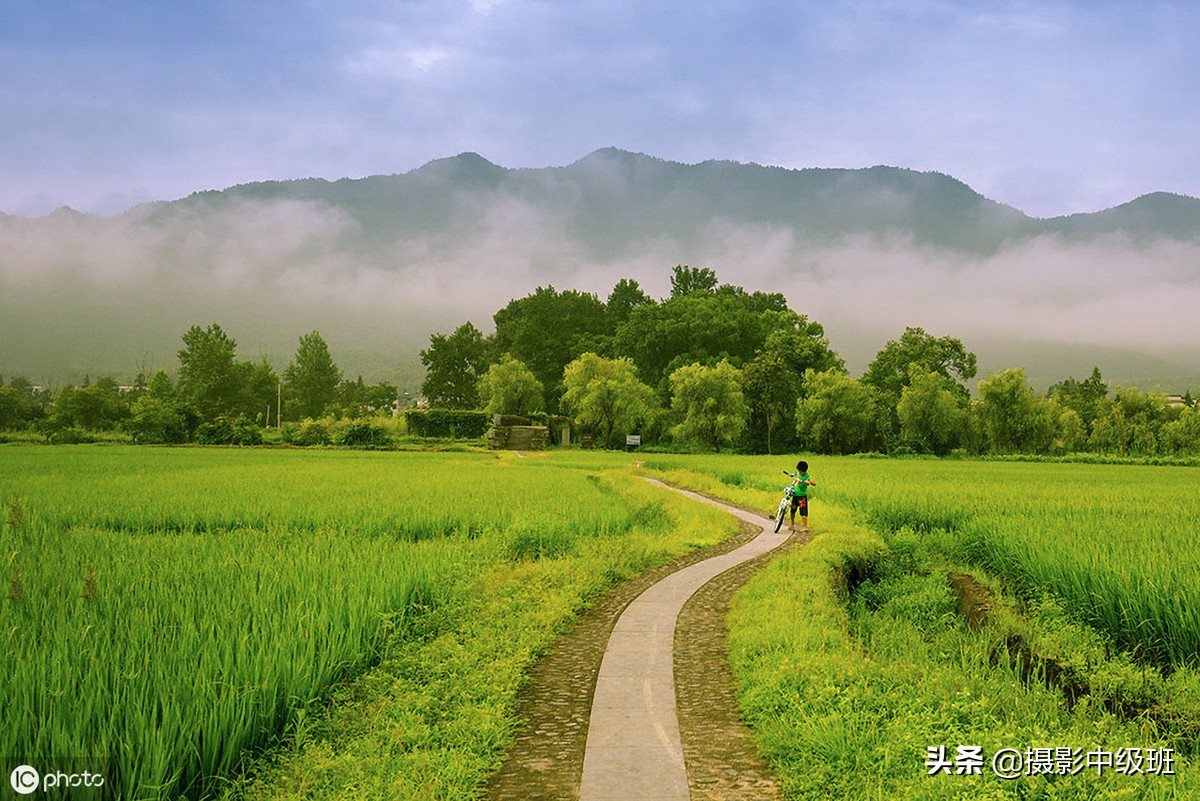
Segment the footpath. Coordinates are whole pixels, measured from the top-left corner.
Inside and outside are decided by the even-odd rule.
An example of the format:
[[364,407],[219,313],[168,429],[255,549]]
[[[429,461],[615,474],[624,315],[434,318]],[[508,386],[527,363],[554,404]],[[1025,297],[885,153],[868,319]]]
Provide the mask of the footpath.
[[693,554],[615,589],[581,619],[534,671],[519,707],[524,725],[501,769],[488,784],[488,799],[579,799],[583,801],[687,801],[779,798],[778,791],[738,712],[725,639],[725,620],[731,595],[785,542],[790,548],[803,542],[769,531],[765,518],[686,491],[674,490],[734,514],[743,522],[743,534],[731,541]]

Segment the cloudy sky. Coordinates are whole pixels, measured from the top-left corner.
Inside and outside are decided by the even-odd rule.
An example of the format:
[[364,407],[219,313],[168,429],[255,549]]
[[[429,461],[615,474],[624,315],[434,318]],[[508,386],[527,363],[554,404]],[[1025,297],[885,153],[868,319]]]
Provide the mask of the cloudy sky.
[[264,179],[355,177],[404,172],[435,158],[472,150],[505,167],[565,165],[600,147],[613,146],[687,163],[720,158],[792,167],[855,167],[884,164],[949,173],[989,196],[1037,216],[1099,210],[1157,189],[1200,196],[1200,62],[1194,44],[1200,31],[1200,5],[1186,0],[994,2],[943,0],[836,0],[831,2],[583,0],[569,3],[502,0],[208,0],[192,3],[151,0],[4,0],[0,19],[0,211],[37,216],[64,204],[91,213],[115,214],[138,202]]

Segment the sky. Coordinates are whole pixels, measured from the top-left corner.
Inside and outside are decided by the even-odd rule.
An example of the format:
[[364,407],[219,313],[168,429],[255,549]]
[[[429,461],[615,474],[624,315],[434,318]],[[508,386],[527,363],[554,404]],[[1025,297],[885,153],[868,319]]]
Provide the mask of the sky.
[[269,179],[357,177],[408,172],[431,160],[471,150],[504,167],[562,166],[608,145],[686,163],[725,159],[795,168],[887,165],[947,173],[992,198],[1038,217],[1101,210],[1156,190],[1200,196],[1200,50],[1200,4],[1188,1],[973,2],[949,0],[732,0],[728,2],[613,0],[558,2],[516,0],[7,0],[0,7],[0,212],[36,217],[64,205],[92,214],[115,215],[142,201],[175,199],[198,191]]

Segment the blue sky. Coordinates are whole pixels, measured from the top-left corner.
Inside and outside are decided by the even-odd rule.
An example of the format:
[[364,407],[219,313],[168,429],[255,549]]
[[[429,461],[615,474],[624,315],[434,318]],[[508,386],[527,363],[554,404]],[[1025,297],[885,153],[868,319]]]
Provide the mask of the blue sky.
[[63,205],[110,215],[139,202],[258,180],[316,176],[331,179],[408,171],[430,160],[470,150],[506,167],[562,166],[606,145],[685,162],[724,158],[793,167],[858,167],[884,164],[950,173],[990,197],[1039,216],[1098,210],[1158,189],[1200,196],[1200,69],[1194,43],[1200,36],[1200,4],[1189,2],[955,2],[951,0],[796,2],[678,2],[475,0],[211,0],[6,0],[0,8],[0,211],[34,216]]

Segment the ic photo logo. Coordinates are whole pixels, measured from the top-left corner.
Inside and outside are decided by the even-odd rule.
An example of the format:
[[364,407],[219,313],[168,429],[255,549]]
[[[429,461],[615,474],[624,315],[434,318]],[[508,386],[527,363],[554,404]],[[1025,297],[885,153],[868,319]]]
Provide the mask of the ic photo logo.
[[27,795],[36,791],[40,784],[40,775],[37,770],[27,765],[21,765],[14,769],[10,776],[10,783],[14,791],[21,795]]
[[78,798],[81,791],[85,797],[93,797],[90,793],[94,793],[95,797],[99,797],[105,782],[103,774],[89,770],[78,772],[68,773],[61,770],[42,772],[27,764],[21,764],[10,773],[10,785],[18,795],[30,795],[40,790],[52,796],[58,792]]

